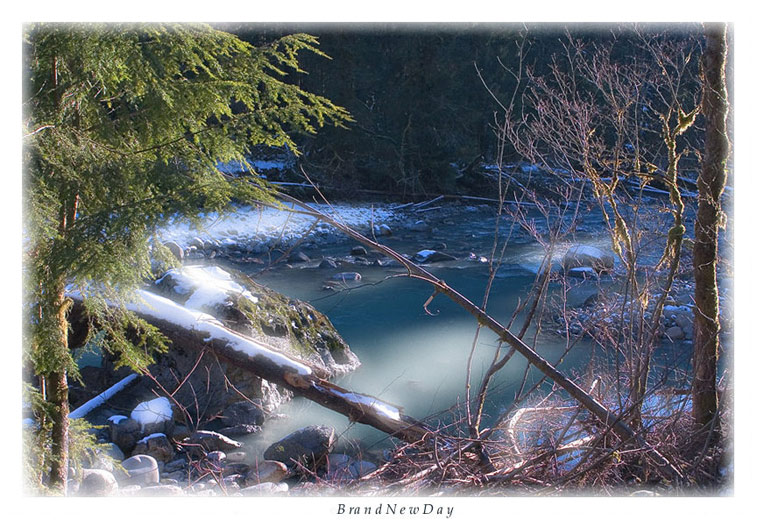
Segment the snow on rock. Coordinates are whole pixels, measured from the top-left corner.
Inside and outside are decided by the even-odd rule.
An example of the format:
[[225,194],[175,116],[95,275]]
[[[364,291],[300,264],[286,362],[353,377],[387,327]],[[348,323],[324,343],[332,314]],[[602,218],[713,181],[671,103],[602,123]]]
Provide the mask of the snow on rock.
[[114,424],[118,424],[124,420],[128,419],[128,417],[123,415],[112,415],[114,416],[110,416],[107,420],[108,422]]
[[[201,222],[196,226],[184,221],[178,221],[160,230],[159,234],[163,242],[170,241],[186,246],[197,237],[204,241],[209,239],[226,240],[230,243],[267,244],[277,242],[283,245],[291,244],[300,239],[311,227],[316,220],[310,216],[293,213],[286,208],[279,209],[265,207],[243,206],[230,213],[222,215],[212,211],[201,216]],[[310,204],[313,208],[326,214],[343,224],[360,229],[370,229],[371,222],[377,226],[395,221],[399,218],[389,207],[342,204]],[[334,227],[324,223],[319,223],[314,230],[322,234],[334,232]]]
[[170,275],[175,284],[174,291],[180,294],[193,293],[184,304],[189,309],[200,310],[205,307],[211,308],[216,305],[225,304],[229,295],[235,294],[244,297],[254,304],[258,304],[258,298],[253,295],[241,285],[233,281],[231,275],[226,271],[216,266],[187,266],[180,269],[173,269],[154,283],[158,284],[164,279],[166,275]]
[[268,348],[262,343],[234,332],[224,327],[219,320],[208,314],[182,306],[168,299],[147,291],[137,291],[138,296],[142,299],[142,302],[126,304],[129,310],[173,323],[181,327],[206,333],[210,336],[205,340],[216,339],[225,340],[230,347],[251,357],[260,355],[267,358],[279,366],[285,367],[302,375],[312,374],[310,368]]
[[137,421],[143,430],[148,425],[171,420],[173,416],[173,412],[169,400],[165,397],[160,397],[150,401],[139,403],[131,413],[131,418]]

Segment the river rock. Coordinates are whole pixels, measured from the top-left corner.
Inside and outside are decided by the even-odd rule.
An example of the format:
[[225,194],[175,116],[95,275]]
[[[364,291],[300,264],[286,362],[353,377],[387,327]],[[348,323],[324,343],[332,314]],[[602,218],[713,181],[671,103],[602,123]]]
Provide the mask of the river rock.
[[107,422],[109,426],[111,440],[125,453],[129,453],[134,447],[139,439],[143,437],[140,424],[136,420],[120,415],[115,415],[108,418]]
[[118,483],[114,475],[108,471],[100,469],[82,469],[82,479],[78,494],[82,496],[107,496],[112,494],[118,490]]
[[164,242],[163,246],[169,249],[169,250],[179,261],[183,261],[184,257],[184,250],[180,245],[172,241]]
[[196,430],[185,442],[188,446],[195,449],[202,448],[207,452],[218,451],[230,451],[241,447],[243,444],[216,432],[204,430]]
[[413,231],[422,232],[431,230],[431,226],[423,220],[418,220],[408,225],[407,228],[408,230]]
[[122,466],[128,475],[119,482],[123,486],[134,485],[144,486],[159,483],[159,478],[158,461],[154,458],[148,455],[141,454],[130,457],[122,462]]
[[392,229],[386,224],[379,224],[379,225],[373,227],[374,235],[377,236],[391,236],[392,234]]
[[425,249],[416,253],[416,254],[413,258],[414,261],[420,263],[432,263],[444,261],[456,260],[457,259],[453,256],[443,252],[430,249]]
[[270,460],[263,460],[252,466],[245,476],[246,482],[251,485],[260,483],[269,482],[275,483],[284,480],[287,476],[289,471],[286,465],[282,462]]
[[598,296],[599,290],[596,283],[585,282],[570,288],[566,294],[566,302],[569,307],[583,307],[593,304],[596,300]]
[[207,247],[205,243],[202,239],[198,237],[194,237],[188,244],[191,247],[195,247],[197,251],[198,250],[203,250]]
[[358,281],[362,279],[360,273],[354,272],[344,272],[333,275],[331,278],[332,280],[341,281]]
[[168,462],[172,460],[176,454],[172,444],[168,439],[164,433],[156,433],[147,436],[139,440],[132,451],[132,455],[146,454],[152,457],[159,461]]
[[568,271],[575,268],[591,267],[599,273],[613,270],[614,264],[614,255],[610,253],[593,246],[583,245],[573,245],[565,254],[563,258],[563,268]]
[[264,421],[264,413],[262,403],[259,398],[251,402],[249,401],[241,401],[231,404],[224,409],[221,419],[224,426],[229,427],[241,425],[261,425]]
[[673,341],[680,340],[684,339],[686,335],[682,329],[677,326],[666,329],[665,334],[669,339]]
[[350,254],[350,255],[355,256],[363,256],[367,255],[367,250],[362,246],[356,246],[351,249]]
[[306,263],[310,261],[310,259],[305,253],[301,252],[294,252],[287,257],[287,264],[295,264]]
[[334,259],[328,258],[324,258],[320,263],[318,267],[321,269],[334,269],[338,268],[338,265]]
[[294,461],[299,461],[308,467],[326,464],[326,456],[331,450],[336,440],[336,433],[332,427],[322,426],[309,426],[296,431],[269,446],[264,453],[265,459],[282,462],[291,468],[295,467]]

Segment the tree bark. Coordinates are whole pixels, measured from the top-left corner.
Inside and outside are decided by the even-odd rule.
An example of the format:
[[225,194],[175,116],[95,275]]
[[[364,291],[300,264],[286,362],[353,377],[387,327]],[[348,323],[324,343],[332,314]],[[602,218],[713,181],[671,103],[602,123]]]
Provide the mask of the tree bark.
[[716,382],[720,329],[717,273],[718,251],[718,230],[722,220],[721,196],[726,182],[726,164],[729,153],[729,142],[727,128],[728,105],[725,68],[727,53],[726,24],[707,24],[705,28],[706,38],[706,48],[702,58],[704,82],[702,112],[706,120],[705,150],[702,168],[697,183],[699,193],[693,253],[695,288],[695,327],[693,399],[693,417],[698,424],[705,425],[715,419],[718,405]]
[[[69,391],[65,366],[61,366],[59,370],[54,371],[46,376],[49,401],[52,405],[51,418],[52,423],[51,440],[51,456],[50,487],[61,493],[65,494],[67,490],[69,430]],[[55,302],[59,337],[58,352],[62,359],[68,354],[68,327],[67,312],[71,302],[65,298],[64,290],[61,283]]]

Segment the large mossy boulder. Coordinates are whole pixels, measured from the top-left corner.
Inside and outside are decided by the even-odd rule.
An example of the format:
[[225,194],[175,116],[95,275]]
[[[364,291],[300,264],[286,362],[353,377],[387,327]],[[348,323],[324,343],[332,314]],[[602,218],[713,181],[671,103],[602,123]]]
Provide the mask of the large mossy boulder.
[[[206,313],[221,321],[224,326],[263,343],[289,356],[306,362],[328,377],[344,374],[359,367],[359,360],[326,317],[304,301],[295,300],[262,286],[243,274],[232,270],[215,266],[188,266],[178,269],[172,269],[158,279],[149,290],[188,308]],[[156,357],[156,362],[150,366],[150,373],[169,393],[178,388],[173,397],[186,408],[193,420],[200,416],[201,421],[224,416],[224,410],[231,404],[247,399],[258,399],[264,410],[271,411],[290,395],[286,391],[216,357],[209,352],[202,353],[195,348],[174,340],[167,352]],[[131,389],[134,394],[152,391],[150,379],[144,377],[139,384],[146,387]]]

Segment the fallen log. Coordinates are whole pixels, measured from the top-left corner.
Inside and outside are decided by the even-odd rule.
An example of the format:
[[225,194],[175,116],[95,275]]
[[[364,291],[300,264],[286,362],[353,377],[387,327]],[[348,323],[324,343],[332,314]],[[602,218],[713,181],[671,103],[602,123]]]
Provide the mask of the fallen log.
[[[368,425],[406,442],[415,443],[435,434],[419,421],[405,415],[401,408],[369,395],[353,392],[328,382],[320,369],[306,362],[296,359],[257,340],[234,331],[226,327],[217,319],[207,314],[187,308],[159,295],[146,291],[136,291],[141,301],[127,303],[125,307],[156,327],[175,345],[196,350],[199,356],[202,351],[210,351],[220,359],[253,375],[282,387],[348,417],[352,421]],[[80,302],[82,298],[77,292],[68,296]]]

